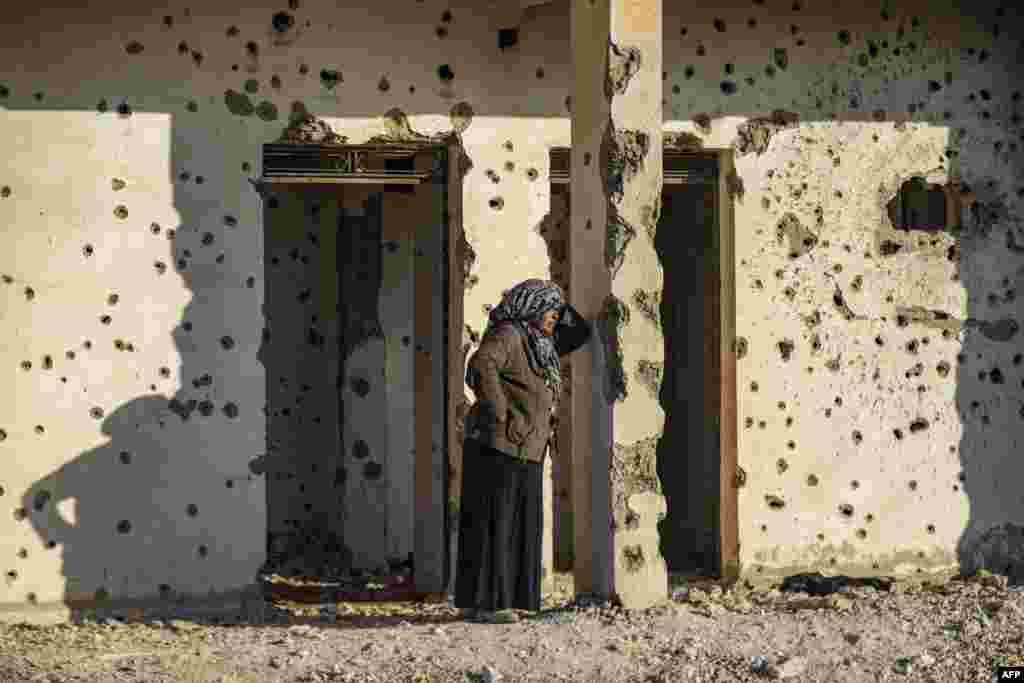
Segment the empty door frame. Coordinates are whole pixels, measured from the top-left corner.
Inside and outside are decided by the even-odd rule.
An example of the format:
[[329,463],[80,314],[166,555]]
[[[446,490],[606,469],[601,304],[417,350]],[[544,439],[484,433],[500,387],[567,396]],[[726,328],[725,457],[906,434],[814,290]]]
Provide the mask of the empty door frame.
[[[667,192],[673,184],[687,183],[687,161],[714,161],[717,165],[716,215],[718,236],[720,316],[720,419],[719,444],[720,448],[717,562],[720,576],[730,578],[737,576],[739,571],[737,472],[738,425],[737,420],[736,358],[734,350],[736,310],[735,269],[735,232],[733,204],[729,181],[734,175],[733,153],[730,149],[683,151],[666,147],[664,151],[663,183]],[[551,148],[549,174],[551,185],[570,184],[570,147]],[[575,427],[571,410],[559,426],[568,432],[559,436],[559,448],[570,447]],[[575,254],[569,249],[569,269],[580,267],[573,260]]]
[[[457,248],[462,242],[461,148],[454,144],[404,143],[369,145],[265,145],[262,156],[263,168],[257,187],[264,199],[276,190],[292,191],[315,187],[324,190],[354,185],[383,192],[399,186],[422,186],[421,191],[434,187],[439,209],[415,228],[414,295],[415,440],[414,505],[414,581],[417,592],[432,594],[444,593],[450,575],[448,493],[449,456],[458,446],[454,421],[463,387],[462,373],[461,332],[463,325],[463,289],[462,260]],[[412,168],[392,160],[413,158]]]

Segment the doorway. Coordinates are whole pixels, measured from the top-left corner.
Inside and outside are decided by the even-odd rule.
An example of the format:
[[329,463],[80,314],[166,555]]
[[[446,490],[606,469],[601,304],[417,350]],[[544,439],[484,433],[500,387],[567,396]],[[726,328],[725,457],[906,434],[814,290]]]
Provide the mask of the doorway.
[[265,326],[261,353],[267,377],[267,567],[279,573],[328,581],[371,579],[384,598],[390,592],[441,593],[450,576],[448,493],[448,459],[453,439],[453,418],[450,374],[453,330],[461,329],[461,295],[459,261],[451,252],[451,230],[460,229],[458,203],[447,190],[452,158],[446,145],[264,145]]
[[[732,170],[732,156],[729,150],[681,151],[667,147],[663,154],[663,185],[660,214],[654,245],[663,269],[663,288],[656,300],[646,300],[664,336],[664,364],[657,398],[665,414],[664,432],[656,447],[657,471],[667,505],[667,516],[659,525],[661,550],[670,572],[678,575],[719,577],[734,572],[738,561],[736,498],[736,418],[735,357],[732,348],[735,320],[734,268],[721,265],[734,263],[732,199],[727,180]],[[561,572],[567,569],[572,556],[572,501],[566,499],[573,488],[559,476],[571,470],[567,463],[555,463],[555,564]],[[551,149],[552,215],[558,214],[550,223],[568,225],[571,210],[569,148]],[[571,453],[573,425],[568,411],[560,417],[556,440],[559,452]]]

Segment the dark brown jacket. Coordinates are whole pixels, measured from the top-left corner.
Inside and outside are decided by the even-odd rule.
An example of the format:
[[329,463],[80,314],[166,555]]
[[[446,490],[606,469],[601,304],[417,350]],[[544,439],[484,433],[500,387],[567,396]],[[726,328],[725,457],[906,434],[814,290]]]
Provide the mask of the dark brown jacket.
[[[467,415],[466,437],[511,456],[535,463],[543,462],[551,432],[551,424],[557,398],[541,376],[532,371],[528,361],[525,338],[517,328],[510,326],[499,332],[486,336],[467,364],[480,374],[481,380],[476,402]],[[554,344],[561,357],[584,345],[591,332],[585,321],[574,312],[572,325],[563,325],[558,330]]]

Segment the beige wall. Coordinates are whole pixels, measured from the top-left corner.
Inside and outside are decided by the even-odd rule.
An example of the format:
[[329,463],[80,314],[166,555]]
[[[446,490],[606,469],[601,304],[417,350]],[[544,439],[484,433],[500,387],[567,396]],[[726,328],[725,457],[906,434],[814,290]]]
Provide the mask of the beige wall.
[[[384,113],[398,106],[422,134],[450,130],[452,107],[468,102],[475,115],[461,137],[475,166],[464,183],[463,215],[479,282],[466,292],[466,324],[479,332],[501,291],[520,279],[549,274],[548,249],[537,229],[549,211],[548,148],[569,145],[569,9],[560,3],[531,10],[521,25],[519,47],[498,52],[495,21],[473,4],[414,3],[394,11],[305,2],[293,13],[298,28],[277,37],[270,22],[279,5],[208,3],[163,24],[163,13],[111,1],[85,10],[35,9],[1,27],[1,183],[12,190],[0,203],[0,271],[12,279],[0,289],[1,368],[0,441],[0,604],[109,592],[114,596],[154,594],[163,583],[184,593],[228,589],[248,583],[263,558],[267,506],[264,483],[246,465],[264,450],[264,371],[259,361],[265,269],[260,203],[247,178],[257,176],[259,145],[277,137],[295,100],[358,143],[387,130]],[[994,39],[970,17],[941,17],[921,5],[881,20],[878,7],[791,10],[743,3],[731,8],[665,7],[666,130],[697,132],[706,147],[731,147],[744,120],[782,108],[800,115],[801,125],[775,133],[765,152],[737,155],[736,237],[737,331],[749,344],[738,364],[741,562],[753,577],[810,567],[868,572],[950,567],[962,545],[1003,522],[1024,523],[1014,460],[1022,438],[1020,335],[1005,343],[986,321],[1020,317],[1018,252],[1007,249],[1006,231],[1019,217],[1020,140],[1011,39]],[[957,172],[977,194],[984,220],[959,237],[892,233],[883,208],[904,176],[923,173],[939,181]],[[633,387],[616,415],[617,437],[639,442],[660,430],[656,399]],[[925,323],[895,324],[898,308],[917,306],[983,322],[947,340]],[[775,238],[779,218],[790,212],[820,237],[817,248],[793,261]],[[659,361],[660,341],[639,314],[623,335],[633,357]],[[249,79],[259,82],[251,104],[274,103],[276,121],[229,112],[224,91],[244,93]],[[787,47],[788,68],[766,77],[773,47]],[[186,422],[167,408],[170,398],[198,403]],[[332,91],[319,82],[321,69],[338,69],[344,78]],[[867,39],[890,46],[860,66]],[[856,317],[849,321],[832,302],[838,287]],[[796,344],[791,361],[783,362],[776,345],[787,338]],[[894,256],[881,256],[884,239],[907,245]],[[658,287],[617,279],[617,292]],[[41,489],[54,496],[38,513],[31,506]],[[435,74],[443,63],[456,73],[449,84]],[[1004,383],[977,379],[999,367]],[[722,94],[723,79],[737,83],[735,95]],[[916,418],[928,419],[928,430],[910,432]],[[785,501],[781,511],[768,507],[767,495]],[[145,46],[139,55],[125,52],[132,40]],[[210,386],[192,386],[206,372],[214,378]],[[805,321],[817,311],[822,321],[812,330]],[[945,257],[956,242],[960,265]]]

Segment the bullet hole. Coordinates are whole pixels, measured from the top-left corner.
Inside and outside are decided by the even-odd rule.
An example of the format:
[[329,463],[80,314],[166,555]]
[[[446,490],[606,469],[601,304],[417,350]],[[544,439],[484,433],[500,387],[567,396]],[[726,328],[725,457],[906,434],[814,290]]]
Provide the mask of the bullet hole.
[[239,413],[239,409],[236,403],[231,402],[227,402],[223,408],[223,412],[226,417],[230,419],[234,419],[238,417]]
[[753,427],[754,425],[754,419],[751,417],[747,417],[745,420],[745,427],[749,429]]
[[883,256],[891,256],[899,252],[903,247],[903,245],[897,242],[890,240],[884,240],[880,245],[880,254]]
[[[342,75],[339,71],[331,69],[324,69],[320,71],[320,77],[321,83],[327,90],[333,90],[343,79]],[[305,73],[301,68],[300,69],[300,73]]]
[[130,533],[132,527],[131,523],[127,520],[122,520],[117,524],[116,529],[120,534],[126,534]]
[[117,106],[117,113],[123,118],[126,118],[132,116],[132,109],[126,101]]
[[535,72],[535,76],[539,79],[543,79],[545,75],[545,71],[542,67],[538,67]]
[[919,350],[919,343],[917,339],[912,339],[905,345],[905,349],[909,354],[916,355]]
[[850,44],[851,38],[849,31],[845,30],[841,30],[837,35],[837,37],[840,43],[845,46]]
[[755,28],[757,25],[757,20],[754,18],[749,18],[747,22],[748,29],[749,28]]
[[205,417],[209,417],[213,414],[214,410],[214,405],[211,401],[207,400],[203,400],[197,404],[197,408],[201,416]]
[[27,518],[28,514],[27,510],[23,507],[19,507],[14,510],[13,514],[15,521],[22,521]]
[[936,528],[934,524],[927,524],[926,529],[927,533],[932,534],[936,533]]
[[95,419],[102,419],[104,416],[104,410],[100,407],[94,407],[90,409],[90,416]]
[[369,446],[367,442],[361,439],[357,439],[352,446],[352,457],[357,460],[361,460],[369,457],[370,453]]
[[903,434],[902,430],[901,430],[897,428],[893,430],[894,437],[898,440],[902,440],[904,435]]
[[783,291],[784,295],[792,302],[795,298],[797,293],[795,289],[791,286],[787,286]]
[[359,377],[357,378],[353,378],[350,383],[350,387],[353,393],[354,393],[361,398],[365,397],[370,393],[370,382],[364,378]]
[[189,504],[186,508],[186,514],[190,517],[196,517],[198,514],[198,506],[195,504]]
[[224,335],[220,339],[220,343],[221,347],[225,350],[232,350],[235,346],[235,342],[231,336]]
[[380,479],[383,472],[383,466],[379,463],[370,460],[369,462],[365,463],[363,469],[363,473],[365,478],[372,481]]
[[852,437],[854,444],[858,445],[862,443],[863,439],[862,433],[858,430],[853,430]]
[[738,337],[734,342],[734,351],[738,359],[742,359],[747,355],[749,348],[749,341],[744,337]]
[[687,65],[684,70],[684,75],[686,79],[692,79],[695,74],[695,68],[691,65]]
[[780,510],[784,508],[786,504],[784,500],[780,496],[773,494],[766,494],[765,499],[768,507],[774,510]]
[[753,392],[757,392],[759,389],[759,384],[755,381],[750,383],[750,391]]
[[439,79],[444,82],[449,82],[453,80],[455,75],[449,64],[443,64],[437,68],[436,72]]
[[706,56],[706,50],[705,46],[701,43],[699,43],[696,48],[696,55],[701,57]]
[[518,28],[512,28],[508,29],[500,29],[498,32],[498,49],[503,50],[512,47],[518,44],[519,38],[519,32]]
[[848,518],[853,516],[854,512],[854,507],[849,504],[842,504],[838,506],[839,513]]
[[793,341],[789,339],[784,339],[778,342],[778,347],[781,357],[784,362],[791,360],[795,345]]
[[131,464],[132,456],[130,452],[126,451],[121,451],[119,454],[119,459],[121,463],[126,465]]
[[87,350],[92,348],[92,342],[89,340],[85,340],[83,343],[83,348],[87,349]]
[[785,473],[789,469],[789,465],[785,459],[781,458],[777,460],[776,467],[778,474],[781,475]]
[[272,18],[272,28],[279,33],[284,33],[291,29],[294,25],[295,21],[294,17],[290,14],[286,12],[276,12]]
[[999,368],[993,368],[989,374],[989,380],[994,384],[1004,384],[1005,379],[1003,374]]
[[778,69],[784,71],[788,68],[789,62],[787,48],[773,48],[772,52],[773,62]]
[[205,558],[208,554],[208,547],[205,545],[199,545],[197,551],[198,555]]
[[252,41],[246,42],[246,50],[249,55],[254,58],[258,56],[259,52],[259,48],[257,44]]
[[738,89],[737,84],[731,81],[721,81],[720,86],[721,92],[726,95],[731,95],[736,93]]
[[491,209],[498,211],[502,210],[504,205],[504,200],[500,197],[496,197],[491,199],[490,199],[488,203]]

